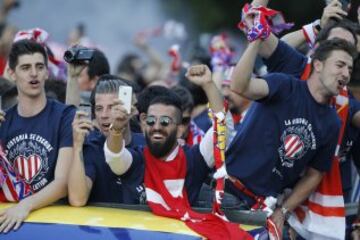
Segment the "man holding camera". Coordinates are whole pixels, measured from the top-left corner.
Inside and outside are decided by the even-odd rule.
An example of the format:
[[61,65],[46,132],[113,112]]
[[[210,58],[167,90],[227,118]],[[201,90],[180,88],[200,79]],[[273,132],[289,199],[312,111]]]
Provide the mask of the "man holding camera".
[[87,48],[78,46],[74,46],[65,52],[64,58],[68,63],[68,75],[66,101],[67,104],[73,104],[77,106],[82,102],[89,102],[90,93],[94,88],[98,80],[101,75],[110,73],[110,67],[107,59],[105,55],[100,50]]
[[0,193],[0,201],[19,202],[13,206],[0,211],[0,231],[5,233],[12,229],[17,230],[30,212],[48,205],[66,196],[67,192],[67,175],[72,156],[72,134],[71,123],[75,113],[74,108],[46,98],[44,86],[45,81],[48,77],[48,60],[46,51],[43,46],[31,40],[21,40],[14,43],[9,55],[9,66],[8,73],[15,82],[18,90],[18,104],[6,111],[6,115],[0,114],[0,139],[1,143],[0,156],[0,175],[2,179]]

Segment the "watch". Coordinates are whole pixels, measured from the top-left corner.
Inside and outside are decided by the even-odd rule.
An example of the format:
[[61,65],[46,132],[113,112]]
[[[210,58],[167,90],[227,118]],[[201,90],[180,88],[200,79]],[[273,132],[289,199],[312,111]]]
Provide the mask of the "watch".
[[288,220],[290,216],[291,213],[290,212],[286,207],[282,206],[280,209],[280,210],[283,215],[286,221],[287,220]]

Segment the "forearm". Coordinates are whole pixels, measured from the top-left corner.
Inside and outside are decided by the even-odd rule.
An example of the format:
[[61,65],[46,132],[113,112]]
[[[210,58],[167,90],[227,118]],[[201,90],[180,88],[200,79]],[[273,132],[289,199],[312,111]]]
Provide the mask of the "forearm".
[[159,53],[152,48],[147,45],[141,48],[143,51],[148,57],[150,62],[148,62],[152,65],[156,66],[160,68],[164,65],[164,63]]
[[224,73],[222,69],[219,69],[219,70],[213,67],[212,74],[212,79],[218,89],[221,89],[222,87],[222,83],[224,79]]
[[56,179],[56,178],[45,187],[38,192],[22,200],[19,204],[25,205],[30,211],[32,211],[49,205],[55,202],[64,197],[66,197],[67,193],[67,182],[65,178],[60,178]]
[[270,33],[270,34],[268,38],[263,40],[260,46],[258,53],[259,56],[266,59],[270,57],[273,54],[277,47],[279,40],[273,33]]
[[283,206],[289,210],[290,211],[294,210],[299,205],[310,196],[310,195],[316,188],[320,182],[323,176],[324,175],[320,172],[314,169],[309,168],[304,176],[299,181],[294,188],[292,192],[288,198],[284,201]]
[[159,74],[161,73],[164,66],[164,63],[159,53],[157,52],[152,48],[146,45],[147,46],[145,46],[141,48],[145,53],[148,56],[149,60],[147,67],[145,69],[144,74],[143,74],[145,79],[150,83],[159,79]]
[[107,148],[113,153],[117,154],[118,153],[125,147],[124,144],[125,139],[124,138],[124,134],[122,133],[114,133],[111,131],[110,131],[107,139],[105,145],[106,143]]
[[232,75],[231,88],[233,90],[238,93],[242,94],[247,90],[255,63],[256,58],[259,48],[261,41],[262,40],[257,40],[255,41],[250,43],[241,57],[236,66]]
[[7,17],[10,10],[10,8],[6,6],[5,6],[4,2],[2,7],[1,5],[0,12],[0,24],[5,24],[6,22]]
[[73,76],[69,74],[68,75],[68,76],[66,88],[66,104],[71,105],[79,106],[81,101],[80,96],[80,90],[79,85],[77,80],[78,76]]
[[206,94],[209,101],[210,107],[212,110],[215,113],[223,111],[224,107],[223,97],[213,81],[212,81],[208,83],[202,86],[202,87]]
[[88,200],[90,194],[91,188],[88,183],[89,179],[86,175],[84,164],[84,161],[82,149],[76,149],[74,146],[74,154],[73,161],[72,165],[70,169],[68,184],[68,196],[70,205],[75,206],[82,206],[86,204]]
[[295,31],[287,34],[280,39],[285,42],[290,46],[294,48],[299,48],[306,40],[302,29]]

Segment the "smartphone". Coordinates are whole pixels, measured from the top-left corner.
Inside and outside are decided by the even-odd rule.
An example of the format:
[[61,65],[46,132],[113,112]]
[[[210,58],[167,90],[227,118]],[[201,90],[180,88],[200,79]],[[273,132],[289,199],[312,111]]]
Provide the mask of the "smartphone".
[[91,105],[87,103],[80,103],[78,109],[79,110],[80,110],[87,113],[88,114],[87,118],[89,119],[93,118],[92,117]]
[[130,114],[131,110],[132,100],[132,92],[133,90],[131,86],[119,86],[118,97],[119,100],[121,100],[128,114]]

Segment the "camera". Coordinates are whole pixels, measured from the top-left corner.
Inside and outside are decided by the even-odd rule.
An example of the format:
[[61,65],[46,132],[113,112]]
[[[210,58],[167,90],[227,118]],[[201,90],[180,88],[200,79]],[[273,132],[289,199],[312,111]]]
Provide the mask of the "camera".
[[64,59],[67,63],[76,64],[82,63],[86,61],[90,61],[92,58],[95,50],[80,46],[76,46],[69,48],[64,54]]

